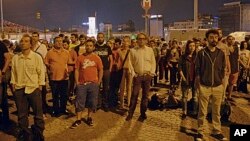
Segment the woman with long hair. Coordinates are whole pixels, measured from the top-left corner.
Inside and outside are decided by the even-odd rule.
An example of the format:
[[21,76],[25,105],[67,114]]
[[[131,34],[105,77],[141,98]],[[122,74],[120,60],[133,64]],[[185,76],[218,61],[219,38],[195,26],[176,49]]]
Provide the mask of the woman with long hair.
[[192,91],[192,97],[194,101],[194,104],[192,108],[194,113],[192,114],[196,114],[197,104],[197,98],[195,95],[194,81],[195,79],[195,61],[196,57],[195,46],[195,42],[191,40],[189,40],[186,45],[185,52],[180,58],[178,66],[179,72],[182,79],[181,83],[182,97],[183,108],[182,109],[183,111],[182,118],[185,119],[187,114],[187,102],[189,90],[191,87]]

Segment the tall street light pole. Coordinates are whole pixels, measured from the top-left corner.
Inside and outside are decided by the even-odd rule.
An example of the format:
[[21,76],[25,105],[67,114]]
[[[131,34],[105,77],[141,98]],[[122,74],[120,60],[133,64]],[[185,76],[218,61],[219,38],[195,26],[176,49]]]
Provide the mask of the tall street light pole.
[[142,0],[142,7],[145,11],[145,15],[143,15],[143,18],[145,18],[145,34],[148,34],[148,21],[150,14],[149,16],[148,12],[151,7],[151,0]]
[[1,8],[1,28],[2,38],[4,38],[4,32],[3,23],[4,25],[3,16],[3,5],[2,0],[0,0]]
[[194,0],[194,29],[197,30],[198,28],[198,0]]

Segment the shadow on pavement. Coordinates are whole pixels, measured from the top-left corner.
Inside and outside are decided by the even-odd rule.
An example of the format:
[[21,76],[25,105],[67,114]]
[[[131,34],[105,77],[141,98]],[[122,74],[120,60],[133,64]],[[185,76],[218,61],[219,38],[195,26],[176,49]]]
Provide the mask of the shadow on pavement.
[[2,123],[1,121],[0,126],[0,131],[4,132],[6,134],[11,135],[15,137],[17,137],[17,133],[18,135],[17,131],[18,127],[17,129],[17,123],[15,121],[11,120],[10,119],[8,123],[4,122],[6,123]]
[[180,126],[180,132],[184,133],[188,136],[192,136],[195,140],[195,138],[197,134],[197,130],[193,128],[189,128],[182,126]]

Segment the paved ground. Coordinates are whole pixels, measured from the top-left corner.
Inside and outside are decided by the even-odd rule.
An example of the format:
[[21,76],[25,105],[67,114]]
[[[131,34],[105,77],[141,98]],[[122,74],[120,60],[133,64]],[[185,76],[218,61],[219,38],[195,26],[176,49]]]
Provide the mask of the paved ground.
[[[153,111],[149,110],[147,111],[148,119],[143,122],[144,123],[137,121],[139,114],[139,104],[133,118],[130,122],[125,121],[126,116],[121,111],[113,110],[109,112],[105,112],[99,109],[94,116],[94,126],[90,127],[84,123],[76,129],[69,129],[70,125],[74,122],[76,116],[62,116],[58,118],[53,118],[48,115],[48,119],[45,120],[46,124],[46,129],[44,133],[47,141],[72,141],[70,140],[79,141],[131,141],[193,141],[196,133],[197,125],[197,120],[188,116],[186,120],[181,120],[181,109],[171,109],[157,110]],[[248,112],[250,107],[249,102],[250,97],[248,95],[235,93],[234,96],[235,100],[236,101],[232,103],[233,107],[233,111],[230,120],[234,123],[250,124],[250,112]],[[14,127],[6,131],[7,130],[0,131],[0,141],[11,141],[15,140],[14,133]],[[11,113],[11,118],[14,126],[17,118],[14,112],[15,111],[15,107],[12,100],[8,101],[12,107],[10,107]],[[225,136],[229,138],[229,123],[222,126]],[[207,140],[214,140],[209,134],[210,130],[207,130]],[[161,88],[158,93],[165,94],[167,89]],[[74,111],[74,106],[70,106],[67,108],[71,111]],[[180,92],[178,89],[175,96],[180,97]],[[211,128],[211,123],[208,123],[208,127]],[[29,120],[32,122],[32,115]]]

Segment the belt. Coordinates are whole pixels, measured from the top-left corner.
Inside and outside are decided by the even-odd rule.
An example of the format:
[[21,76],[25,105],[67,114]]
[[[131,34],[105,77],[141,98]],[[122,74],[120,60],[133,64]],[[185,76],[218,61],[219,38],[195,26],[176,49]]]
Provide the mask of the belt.
[[81,85],[86,85],[94,82],[86,82]]
[[145,73],[141,74],[136,73],[137,76],[144,76],[151,75],[149,73]]

